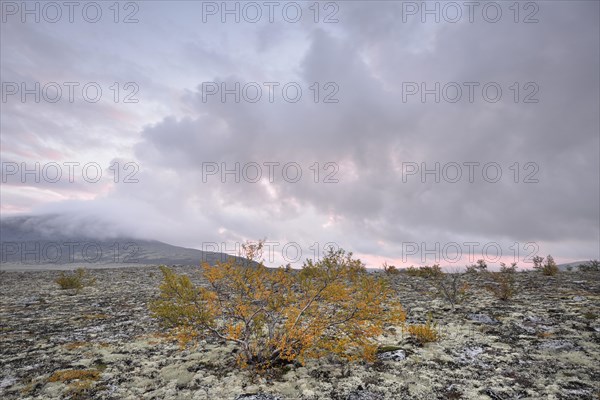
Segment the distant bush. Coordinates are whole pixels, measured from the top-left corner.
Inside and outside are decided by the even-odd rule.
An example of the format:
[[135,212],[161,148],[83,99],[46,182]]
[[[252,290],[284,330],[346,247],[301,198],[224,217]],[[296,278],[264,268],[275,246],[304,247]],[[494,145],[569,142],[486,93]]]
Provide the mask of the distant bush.
[[559,271],[559,269],[552,256],[548,255],[546,258],[546,262],[544,264],[544,258],[539,256],[533,257],[534,269],[539,271],[548,276],[552,276],[556,275]]
[[424,324],[414,324],[408,325],[406,329],[409,334],[421,345],[431,342],[435,342],[440,340],[441,336],[437,328],[437,324],[433,322],[432,316],[430,315],[427,322]]
[[[202,268],[209,287],[196,287],[186,275],[178,275],[166,267],[161,267],[165,279],[160,287],[160,297],[149,305],[153,314],[167,326],[175,329],[184,343],[197,336],[214,338],[234,343],[239,348],[238,363],[241,367],[251,366],[260,371],[296,360],[302,363],[305,359],[334,354],[348,360],[375,360],[377,348],[374,338],[384,333],[385,324],[401,324],[405,317],[400,303],[395,299],[385,280],[368,274],[360,260],[352,258],[352,253],[330,250],[322,260],[314,263],[308,259],[300,271],[291,274],[283,268],[269,270],[261,262],[247,268],[231,259],[213,266],[203,263]],[[251,261],[263,243],[243,245],[246,259]]]
[[498,300],[506,301],[513,297],[516,291],[515,282],[515,275],[517,268],[517,264],[513,262],[509,268],[505,263],[501,263],[501,268],[500,272],[486,272],[486,277],[493,281],[485,285],[485,288],[493,294]]
[[464,280],[463,273],[455,272],[445,274],[435,275],[433,283],[437,291],[436,295],[442,298],[452,306],[452,310],[454,310],[456,305],[462,303],[469,295],[469,285]]
[[505,263],[501,262],[500,265],[501,267],[500,272],[507,273],[514,273],[516,272],[518,267],[516,262],[511,263],[510,267],[509,265],[508,267]]
[[65,290],[70,289],[74,289],[75,293],[79,293],[81,289],[86,286],[92,286],[95,282],[95,278],[91,278],[87,272],[84,268],[78,268],[73,272],[69,273],[61,272],[61,276],[54,281],[59,285],[61,289]]
[[388,275],[395,275],[399,274],[400,271],[393,265],[388,265],[387,262],[384,262],[383,267],[384,272]]
[[484,259],[478,259],[476,263],[468,266],[466,266],[466,272],[469,273],[474,273],[483,272],[487,271],[487,265]]
[[591,260],[586,263],[578,265],[578,269],[581,271],[588,272],[596,271],[600,271],[600,261],[598,260]]
[[415,276],[425,278],[439,277],[443,275],[442,269],[437,263],[432,266],[424,266],[416,268],[412,266],[405,270],[407,274],[411,276]]

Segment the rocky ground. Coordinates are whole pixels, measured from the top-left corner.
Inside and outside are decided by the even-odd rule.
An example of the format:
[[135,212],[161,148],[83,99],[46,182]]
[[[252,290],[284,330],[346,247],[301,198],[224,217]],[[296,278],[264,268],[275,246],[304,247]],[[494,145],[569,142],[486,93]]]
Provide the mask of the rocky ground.
[[[517,273],[517,295],[504,303],[483,289],[483,276],[469,275],[473,295],[454,310],[442,299],[432,297],[430,280],[401,274],[393,279],[410,322],[425,321],[429,312],[438,325],[443,337],[439,342],[419,346],[398,327],[389,327],[387,336],[381,338],[381,344],[398,346],[394,351],[382,354],[376,363],[348,365],[325,359],[287,368],[268,380],[237,369],[234,363],[233,346],[201,341],[196,349],[181,350],[177,343],[167,338],[147,309],[147,302],[157,294],[161,276],[157,267],[92,270],[96,283],[76,295],[61,289],[54,283],[59,271],[31,272],[0,272],[0,399],[48,399],[71,398],[132,399],[472,399],[600,399],[600,272],[563,272],[552,278],[536,272]],[[177,271],[197,275],[198,267],[178,267]]]

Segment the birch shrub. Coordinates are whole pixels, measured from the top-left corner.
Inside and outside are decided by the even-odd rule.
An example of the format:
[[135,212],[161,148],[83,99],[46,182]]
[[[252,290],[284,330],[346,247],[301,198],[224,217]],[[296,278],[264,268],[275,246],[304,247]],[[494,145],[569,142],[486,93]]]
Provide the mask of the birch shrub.
[[307,260],[299,271],[282,268],[269,270],[262,263],[253,263],[253,259],[262,247],[263,241],[257,244],[244,246],[246,259],[251,263],[241,263],[232,258],[212,266],[206,263],[202,265],[203,276],[208,282],[208,286],[197,286],[185,275],[179,275],[168,268],[161,267],[164,279],[160,287],[160,297],[151,304],[151,312],[167,326],[175,329],[184,341],[199,337],[210,337],[234,343],[239,349],[237,362],[242,367],[251,366],[258,369],[265,369],[295,361],[302,363],[306,358],[318,358],[332,354],[348,360],[374,360],[377,352],[376,337],[384,333],[386,324],[403,324],[405,317],[403,310],[384,280],[368,274],[362,262],[343,250],[330,250],[322,260],[315,262]]

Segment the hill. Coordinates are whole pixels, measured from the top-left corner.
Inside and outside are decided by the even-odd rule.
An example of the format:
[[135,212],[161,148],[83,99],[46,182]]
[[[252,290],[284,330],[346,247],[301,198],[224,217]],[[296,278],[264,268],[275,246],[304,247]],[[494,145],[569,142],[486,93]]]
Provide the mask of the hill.
[[72,269],[80,267],[91,268],[124,267],[167,264],[168,265],[197,265],[205,261],[212,264],[218,261],[224,261],[229,255],[217,252],[209,252],[176,246],[154,240],[141,239],[115,234],[102,235],[97,232],[103,231],[101,226],[94,230],[86,230],[60,225],[60,219],[55,215],[46,215],[42,216],[26,216],[2,218],[0,222],[0,270]]

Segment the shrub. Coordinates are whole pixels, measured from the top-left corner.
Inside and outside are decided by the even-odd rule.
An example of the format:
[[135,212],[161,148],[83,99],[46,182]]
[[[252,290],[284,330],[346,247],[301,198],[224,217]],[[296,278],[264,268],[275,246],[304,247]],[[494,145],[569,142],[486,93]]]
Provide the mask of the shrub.
[[435,276],[434,282],[437,292],[437,296],[441,297],[451,305],[453,310],[455,309],[455,305],[463,302],[469,296],[469,286],[463,279],[463,274],[454,271],[453,273],[443,274]]
[[[203,273],[208,282],[208,287],[197,287],[186,275],[178,275],[166,267],[161,267],[165,279],[160,287],[160,297],[151,304],[151,312],[167,326],[175,329],[184,343],[197,336],[214,338],[234,343],[239,348],[238,363],[241,367],[250,366],[262,370],[296,360],[302,362],[307,358],[318,358],[332,353],[348,360],[365,359],[374,361],[377,348],[374,338],[382,334],[385,324],[401,324],[405,317],[402,309],[384,280],[367,274],[363,263],[341,250],[330,250],[322,260],[314,263],[308,259],[301,270],[293,274],[287,273],[284,268],[269,270],[261,262],[245,268],[233,259],[211,266],[206,263],[202,265]],[[246,259],[253,262],[253,250],[264,242],[257,245],[243,246]]]
[[95,279],[90,277],[89,276],[86,270],[82,268],[77,268],[74,272],[67,274],[65,272],[61,272],[60,278],[57,278],[55,282],[59,285],[61,289],[65,290],[70,289],[74,289],[75,293],[79,293],[82,288],[86,286],[90,286],[94,284]]
[[383,267],[384,272],[388,275],[396,275],[400,272],[399,271],[394,265],[388,265],[387,262],[384,262]]
[[487,276],[492,282],[487,284],[485,288],[493,294],[497,298],[500,300],[506,301],[513,297],[516,291],[515,284],[515,275],[517,268],[517,264],[513,262],[509,268],[505,263],[501,263],[501,268],[500,272],[486,272]]
[[591,260],[586,263],[582,264],[581,263],[578,267],[579,271],[589,272],[596,271],[600,271],[600,261],[596,260]]
[[500,265],[501,267],[500,272],[507,273],[515,273],[518,267],[516,262],[511,263],[510,267],[509,265],[508,267],[505,263],[501,262]]
[[441,336],[437,328],[437,323],[434,323],[430,314],[428,321],[424,324],[416,324],[408,325],[407,330],[410,335],[421,345],[431,342],[435,342],[439,340]]
[[412,266],[407,268],[406,271],[410,276],[415,276],[425,278],[433,278],[442,276],[443,274],[441,267],[437,263],[432,266],[424,266],[417,268]]
[[468,266],[466,266],[466,272],[469,273],[474,273],[483,272],[487,271],[487,265],[484,259],[478,259],[476,263]]
[[411,266],[403,270],[404,272],[410,276],[418,276],[418,269],[411,265]]
[[559,271],[559,269],[551,255],[547,255],[545,264],[543,257],[537,256],[533,257],[534,269],[539,271],[548,276],[552,276],[556,275]]
[[597,315],[593,312],[589,311],[586,311],[583,315],[584,318],[589,320],[593,320],[597,319]]

